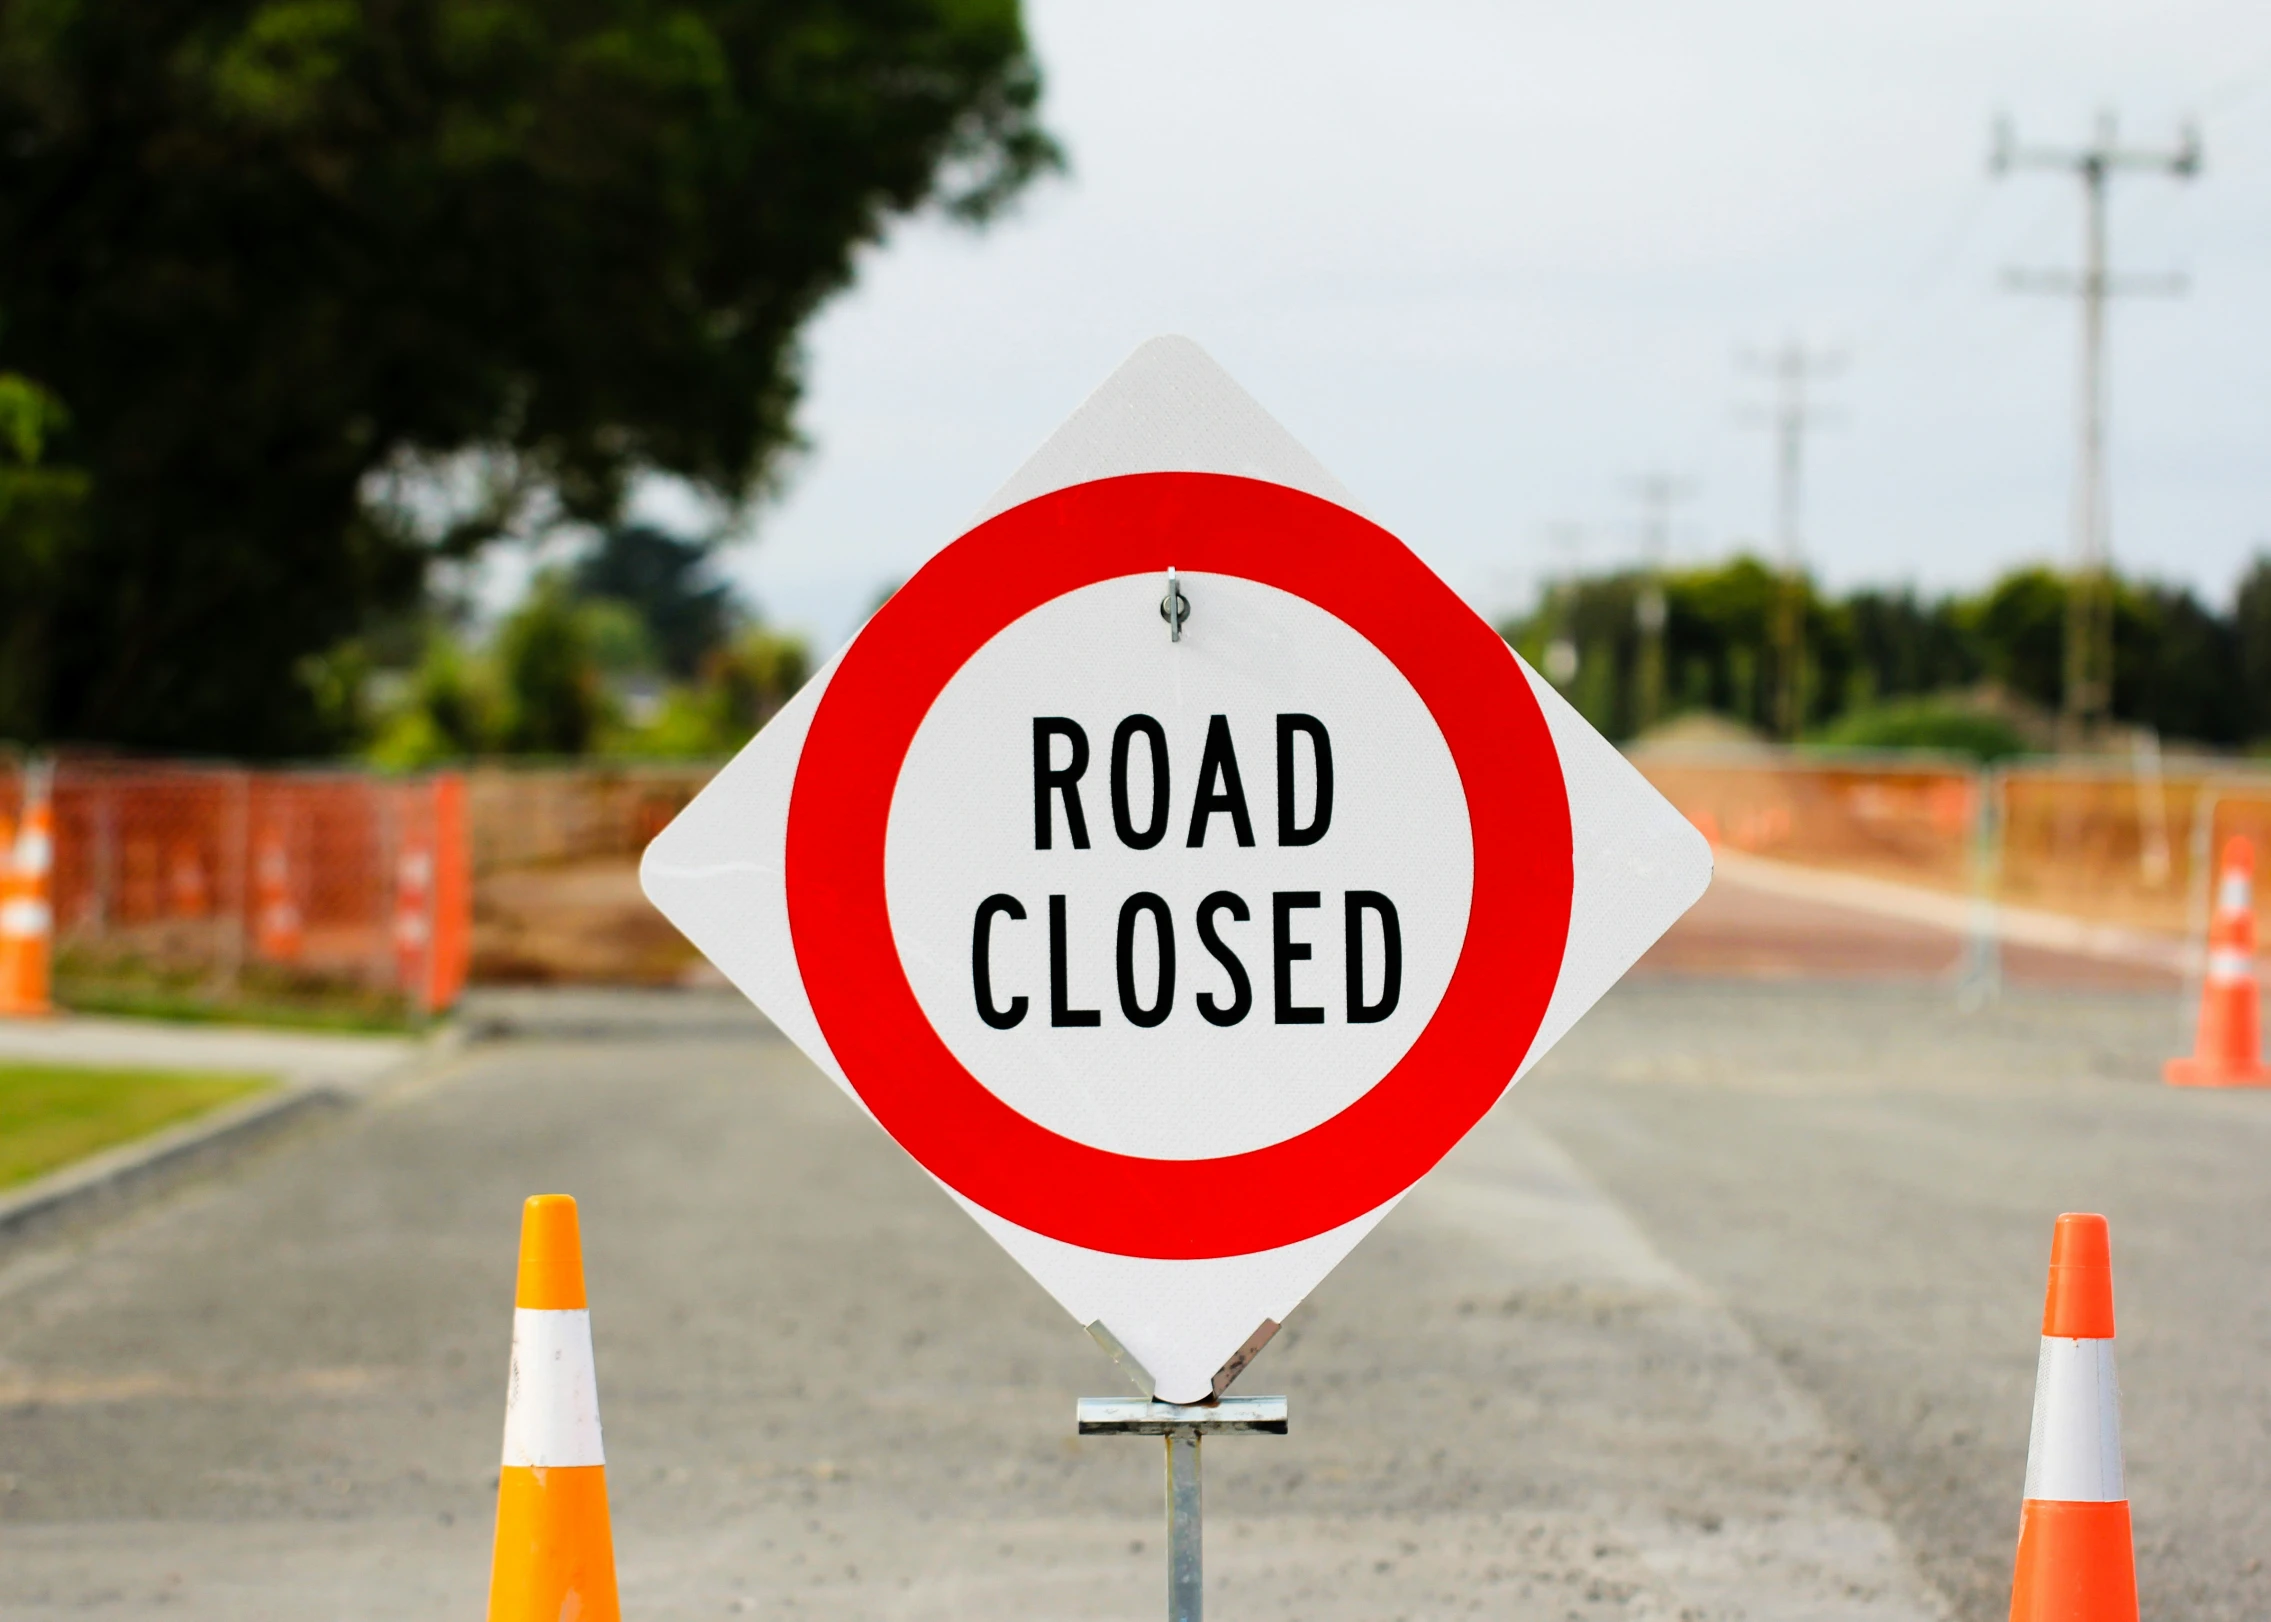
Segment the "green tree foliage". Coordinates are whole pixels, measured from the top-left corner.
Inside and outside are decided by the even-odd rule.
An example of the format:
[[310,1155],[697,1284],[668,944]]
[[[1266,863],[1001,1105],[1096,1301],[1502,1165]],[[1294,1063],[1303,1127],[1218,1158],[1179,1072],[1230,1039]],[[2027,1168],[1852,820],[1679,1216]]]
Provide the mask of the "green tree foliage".
[[731,587],[706,577],[707,548],[647,525],[634,524],[609,527],[595,550],[576,566],[575,585],[581,595],[621,602],[638,616],[663,671],[682,680],[697,676],[705,659],[725,646],[737,619]]
[[2258,720],[2248,731],[2257,737],[2271,730],[2260,718],[2271,717],[2271,557],[2257,556],[2236,590],[2232,622],[2238,668],[2239,700],[2246,714]]
[[606,718],[606,696],[602,676],[599,628],[562,575],[550,572],[539,575],[519,609],[503,623],[498,636],[497,659],[505,697],[502,742],[512,752],[557,755],[580,755],[590,749]]
[[[63,460],[90,479],[83,535],[42,590],[32,734],[275,753],[330,744],[305,661],[417,594],[429,552],[475,546],[535,490],[566,515],[607,522],[639,469],[668,470],[733,501],[759,493],[793,438],[797,331],[892,216],[930,204],[982,220],[1053,160],[1015,0],[687,0],[668,8],[629,0],[29,0],[0,10],[0,367],[43,380],[70,410]],[[498,495],[425,532],[369,499],[376,480],[468,450],[483,452]]]
[[643,725],[621,728],[609,742],[612,753],[636,757],[688,759],[719,758],[739,748],[796,693],[810,673],[809,653],[801,639],[753,626],[707,659],[698,682],[676,686],[665,693],[655,714]]
[[0,374],[0,737],[31,735],[47,705],[55,628],[44,610],[83,542],[87,481],[82,470],[50,464],[45,453],[68,419],[59,401],[49,392],[17,374]]
[[[1965,617],[1988,676],[2020,696],[2046,708],[2056,708],[2062,696],[2066,616],[2066,586],[2062,578],[2046,567],[2031,567],[2004,575],[1980,600],[1966,606]],[[2121,628],[2118,602],[2116,612],[2117,655]]]
[[1912,590],[1888,591],[1864,590],[1846,599],[1843,606],[1852,634],[1856,687],[1849,696],[1857,703],[1938,692],[1976,682],[1983,674],[1976,645],[1952,600],[1921,601]]
[[1942,698],[1907,697],[1857,708],[1837,718],[1817,735],[1816,742],[1835,748],[1924,750],[1968,756],[1985,762],[2024,754],[2026,742],[2012,722],[2001,716]]
[[[1772,724],[1782,673],[1774,625],[1786,581],[1756,558],[1740,557],[1719,568],[1669,572],[1661,580],[1665,598],[1663,714],[1709,710],[1764,728]],[[1614,739],[1631,735],[1641,712],[1638,678],[1642,646],[1640,603],[1645,579],[1636,571],[1561,583],[1533,619],[1510,629],[1511,638],[1537,664],[1550,640],[1564,639],[1577,650],[1578,670],[1569,695],[1589,720]],[[1808,718],[1821,718],[1839,709],[1852,664],[1852,638],[1845,614],[1802,580],[1798,584],[1805,664],[1800,686]]]
[[[1912,592],[1864,591],[1834,602],[1803,583],[1805,725],[1826,741],[1877,746],[1933,746],[1995,756],[2017,747],[2009,720],[1982,720],[1979,708],[1945,703],[1947,694],[1987,683],[2043,711],[2056,711],[2062,692],[2067,583],[2056,571],[2034,566],[2008,573],[1977,597],[1921,600]],[[2116,581],[2113,716],[2177,738],[2226,746],[2271,736],[2271,559],[2264,559],[2242,581],[2231,615],[2219,615],[2187,590],[2149,583]],[[1753,558],[1739,557],[1721,566],[1665,574],[1666,714],[1709,710],[1770,731],[1782,655],[1773,632],[1781,577]],[[1629,737],[1637,719],[1642,576],[1629,572],[1556,583],[1530,618],[1506,628],[1511,641],[1542,669],[1550,643],[1563,639],[1576,650],[1578,668],[1563,689],[1584,714],[1613,738]]]

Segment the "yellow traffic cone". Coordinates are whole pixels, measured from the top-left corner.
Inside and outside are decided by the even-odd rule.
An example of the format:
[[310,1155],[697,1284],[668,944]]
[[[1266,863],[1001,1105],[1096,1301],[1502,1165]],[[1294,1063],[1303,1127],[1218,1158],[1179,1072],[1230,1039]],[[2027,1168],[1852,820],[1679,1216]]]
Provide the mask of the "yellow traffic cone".
[[538,1195],[524,1205],[513,1342],[488,1622],[618,1622],[620,1618],[576,1201],[567,1195]]

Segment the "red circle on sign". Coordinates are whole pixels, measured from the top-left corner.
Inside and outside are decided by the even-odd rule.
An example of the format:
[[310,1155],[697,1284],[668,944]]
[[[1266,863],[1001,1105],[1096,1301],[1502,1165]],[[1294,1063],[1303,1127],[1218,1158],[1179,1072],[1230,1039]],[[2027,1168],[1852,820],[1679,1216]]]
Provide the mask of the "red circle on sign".
[[[1096,481],[1046,494],[987,521],[942,551],[888,601],[843,656],[814,713],[795,776],[786,835],[786,899],[798,966],[814,1014],[847,1081],[899,1144],[956,1193],[1016,1225],[1078,1247],[1131,1256],[1181,1260],[1247,1254],[1308,1239],[1380,1207],[1424,1175],[1497,1100],[1530,1048],[1559,974],[1574,889],[1569,811],[1557,755],[1537,702],[1507,646],[1394,536],[1343,508],[1277,484],[1220,475],[1157,472]],[[908,748],[939,693],[1001,628],[1063,594],[1104,579],[1164,572],[1236,575],[1287,591],[1340,618],[1392,662],[1433,714],[1461,778],[1472,833],[1473,879],[1467,929],[1451,979],[1429,1022],[1389,1073],[1341,1112],[1291,1138],[1240,1154],[1191,1161],[1120,1155],[1055,1133],[1005,1105],[953,1055],[918,1003],[899,960],[885,892],[885,842],[892,798]]]

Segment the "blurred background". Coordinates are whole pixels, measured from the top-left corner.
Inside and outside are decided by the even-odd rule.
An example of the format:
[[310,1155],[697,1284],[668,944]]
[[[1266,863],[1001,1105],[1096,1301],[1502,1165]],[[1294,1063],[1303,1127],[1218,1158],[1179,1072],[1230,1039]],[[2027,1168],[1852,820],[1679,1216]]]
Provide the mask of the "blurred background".
[[[402,862],[425,848],[388,796],[445,772],[464,779],[475,979],[668,978],[699,970],[633,888],[635,849],[1143,337],[1192,334],[1728,849],[2161,932],[2145,955],[2166,971],[2206,879],[2198,853],[2255,813],[2252,759],[2271,738],[2271,525],[2259,451],[2271,426],[2271,20],[2240,4],[1818,7],[1161,5],[1134,15],[1078,6],[376,6],[343,0],[121,7],[81,2],[0,11],[0,739],[58,763],[60,984],[84,1006],[337,998],[377,1019],[401,992]],[[301,914],[298,935],[258,927],[263,906]]]
[[586,1201],[625,1592],[637,1616],[1156,1616],[1158,1454],[1066,1436],[1057,1397],[1117,1384],[1080,1334],[643,901],[644,845],[1143,339],[1193,337],[1631,759],[1716,846],[1711,890],[1291,1321],[1264,1366],[1308,1415],[1283,1442],[1223,1449],[1209,1566],[1239,1614],[1857,1617],[1997,1622],[2008,1610],[2048,1229],[2061,1209],[2113,1222],[2143,1614],[2221,1622],[2270,1616],[2271,1190],[2248,855],[2271,831],[2271,10],[2235,0],[1905,0],[1902,4],[1265,0],[0,0],[0,1614],[23,1618],[472,1616],[490,1545],[516,1202],[562,1188]]

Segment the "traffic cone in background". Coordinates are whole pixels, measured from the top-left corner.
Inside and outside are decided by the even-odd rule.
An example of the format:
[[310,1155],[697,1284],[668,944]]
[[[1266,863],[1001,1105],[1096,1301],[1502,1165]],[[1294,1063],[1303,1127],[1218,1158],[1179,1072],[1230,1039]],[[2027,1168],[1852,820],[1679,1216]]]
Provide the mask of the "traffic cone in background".
[[2124,1483],[2114,1351],[2114,1323],[2108,1225],[2100,1214],[2064,1214],[2057,1219],[2050,1265],[2010,1622],[2138,1622],[2130,1514]]
[[488,1622],[619,1622],[619,1609],[576,1201],[565,1195],[538,1195],[524,1205],[512,1352]]
[[273,827],[263,829],[255,847],[255,946],[260,956],[273,962],[291,962],[299,957],[302,945],[302,915],[291,891],[289,854],[281,832]]
[[2245,837],[2233,837],[2225,846],[2208,943],[2209,947],[2193,1056],[2166,1061],[2163,1075],[2169,1085],[2226,1087],[2271,1085],[2271,1073],[2261,1058],[2260,995],[2254,968],[2256,930],[2252,902],[2253,846]]
[[0,1015],[39,1016],[51,1013],[50,988],[53,917],[49,891],[53,862],[53,824],[47,772],[27,772],[23,819],[0,867]]
[[394,919],[394,936],[398,983],[418,1013],[432,1012],[431,961],[434,869],[431,847],[420,841],[404,848],[397,861]]

